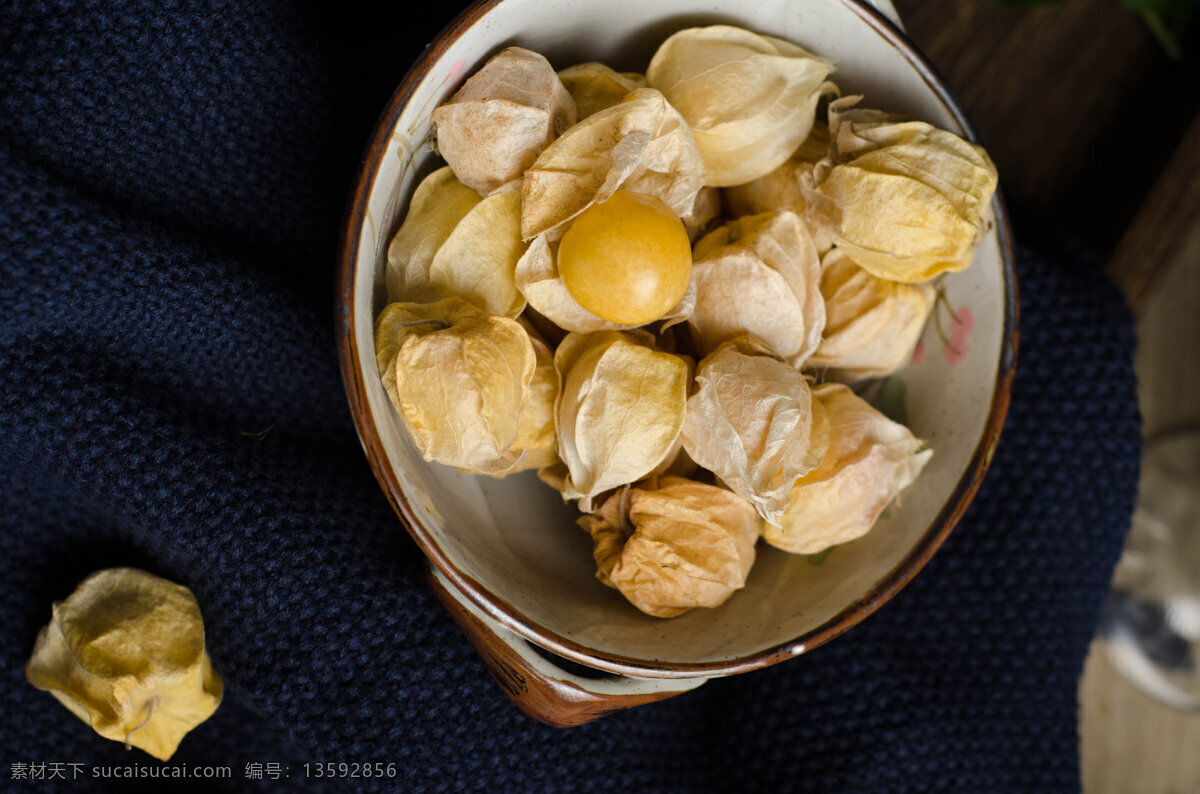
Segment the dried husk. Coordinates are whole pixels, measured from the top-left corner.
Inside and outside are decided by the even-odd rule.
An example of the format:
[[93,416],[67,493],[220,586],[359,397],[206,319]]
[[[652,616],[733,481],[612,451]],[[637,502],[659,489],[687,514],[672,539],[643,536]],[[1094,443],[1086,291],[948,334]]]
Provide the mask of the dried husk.
[[[667,476],[689,477],[693,475],[698,467],[685,452],[682,447],[681,441],[677,439],[661,462],[646,477]],[[557,459],[550,465],[538,469],[537,476],[544,483],[552,488],[561,492],[565,490],[569,472],[566,465]]]
[[580,509],[590,513],[594,496],[648,475],[670,454],[678,438],[683,419],[691,373],[689,364],[683,357],[653,349],[653,335],[639,331],[605,331],[588,334],[569,333],[555,353],[555,365],[560,377],[561,388],[557,409],[558,455],[569,471],[562,490],[565,499],[578,498]]
[[223,686],[206,653],[203,621],[197,601],[188,588],[131,567],[101,570],[89,575],[66,600],[53,604],[51,622],[40,631],[24,673],[37,689],[46,690],[103,737],[137,747],[163,761],[169,760],[186,734],[214,713],[222,698]]
[[423,458],[471,472],[496,476],[510,472],[521,460],[521,454],[512,449],[519,432],[522,409],[528,397],[536,367],[536,353],[527,331],[513,319],[487,314],[462,298],[449,298],[432,304],[390,303],[377,319],[375,336],[377,360],[385,388]]
[[658,90],[677,108],[691,127],[704,161],[707,185],[722,187],[742,184],[764,176],[785,162],[809,135],[820,96],[837,91],[826,79],[834,70],[833,63],[784,40],[729,26],[722,25],[682,30],[668,38],[655,54],[646,73],[649,85]]
[[566,481],[569,473],[565,464],[559,461],[546,467],[537,470],[536,474],[539,480],[553,489],[562,492],[566,486]]
[[389,245],[386,284],[390,300],[429,303],[456,296],[466,298],[487,312],[516,318],[524,308],[525,300],[514,282],[516,264],[527,248],[520,236],[521,197],[518,192],[499,192],[482,199],[475,191],[459,183],[448,166],[432,173],[418,185],[405,220]]
[[779,527],[767,526],[763,536],[772,545],[793,553],[813,554],[865,535],[896,495],[913,482],[932,455],[932,450],[922,450],[923,443],[905,427],[890,420],[841,384],[826,384],[813,389],[814,396],[824,405],[830,425],[831,442],[821,465],[796,483],[791,490],[791,500]]
[[458,182],[449,166],[434,171],[422,180],[415,189],[404,220],[389,245],[386,284],[390,300],[404,300],[408,281],[422,281],[439,249],[464,217],[482,200],[478,193]]
[[842,249],[833,249],[822,259],[821,289],[826,308],[826,327],[821,345],[808,362],[808,366],[823,370],[824,379],[848,382],[887,375],[902,367],[911,357],[934,305],[937,290],[929,283],[907,284],[883,280],[862,269]]
[[731,216],[735,217],[781,211],[790,211],[804,218],[808,206],[800,187],[799,174],[805,171],[811,171],[815,164],[808,161],[791,158],[764,176],[742,185],[726,188],[724,194]]
[[[811,173],[817,162],[827,156],[830,143],[829,130],[825,123],[818,121],[799,149],[781,165],[764,176],[750,182],[724,189],[723,195],[731,216],[735,217],[781,211],[792,211],[803,219],[808,211],[808,204],[800,185],[801,174]],[[827,250],[832,242],[828,240],[816,240],[819,251]]]
[[820,261],[812,238],[799,216],[787,211],[743,217],[725,224],[701,239],[694,249],[692,279],[696,287],[696,305],[687,320],[700,353],[707,355],[723,342],[745,334],[752,334],[797,368],[818,348],[825,323],[824,302],[819,291]]
[[644,88],[633,91],[618,104],[597,112],[573,127],[547,147],[525,174],[523,182],[522,237],[527,240],[568,222],[592,204],[607,200],[618,188],[660,198],[682,218],[692,211],[697,193],[703,185],[703,164],[688,125],[659,92]]
[[[637,327],[604,320],[582,307],[570,293],[559,272],[557,261],[560,237],[552,233],[538,235],[530,243],[524,255],[518,260],[514,273],[515,284],[531,307],[559,327],[568,331],[586,333],[604,330],[624,330]],[[658,320],[667,320],[668,324],[682,321],[692,313],[696,297],[694,278],[680,301]]]
[[778,525],[790,501],[789,492],[793,484],[820,464],[830,444],[830,426],[820,402],[813,399],[806,377],[755,338],[743,335],[723,344],[699,363],[695,380],[698,387],[688,400],[681,436],[687,454],[700,465],[716,474],[726,486],[751,503],[768,523]]
[[698,192],[691,211],[682,220],[693,244],[702,236],[707,233],[719,218],[723,209],[720,189],[709,187],[705,187]]
[[852,96],[830,103],[829,114],[834,151],[800,182],[810,206],[808,221],[824,229],[834,242],[864,268],[881,279],[909,283],[926,281],[941,273],[960,271],[968,267],[987,227],[987,210],[997,182],[996,170],[984,149],[927,123],[854,106],[862,97]]
[[593,538],[598,580],[620,591],[635,607],[649,615],[662,618],[676,617],[695,607],[717,607],[742,587],[755,559],[755,545],[763,525],[753,506],[728,490],[675,477],[663,477],[656,483],[624,489],[605,501],[596,515],[580,517],[579,523]]
[[529,386],[529,391],[521,408],[517,436],[509,451],[521,457],[512,472],[549,467],[558,462],[555,423],[555,408],[559,391],[559,379],[554,364],[553,351],[533,326],[524,316],[517,320],[528,334],[535,354],[535,370]]
[[452,97],[433,111],[431,118],[435,130],[437,151],[448,163],[461,183],[485,195],[520,177],[552,140],[576,122],[576,108],[570,95],[547,60],[541,55],[519,47],[509,47],[496,55],[466,81]]
[[808,135],[792,155],[791,159],[801,162],[816,163],[828,156],[832,142],[830,128],[826,122],[818,119],[814,122]]
[[581,121],[600,111],[616,105],[631,92],[647,85],[645,76],[634,73],[618,73],[602,63],[594,62],[585,62],[567,68],[559,72],[559,77],[574,101],[577,112],[577,120]]
[[649,477],[664,477],[669,476],[689,478],[696,478],[699,466],[687,453],[682,444],[682,435],[676,445],[663,461],[654,469]]

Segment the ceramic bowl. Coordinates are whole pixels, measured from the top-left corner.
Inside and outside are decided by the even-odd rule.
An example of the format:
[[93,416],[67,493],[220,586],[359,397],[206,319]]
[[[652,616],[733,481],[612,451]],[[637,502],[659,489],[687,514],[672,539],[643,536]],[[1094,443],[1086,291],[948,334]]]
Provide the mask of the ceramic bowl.
[[[484,0],[470,7],[425,50],[402,81],[376,128],[347,217],[340,260],[338,306],[341,361],[349,400],[367,457],[402,522],[430,561],[436,590],[482,652],[499,681],[530,713],[557,724],[572,724],[623,706],[656,699],[693,687],[708,677],[745,672],[810,651],[856,624],[898,592],[925,564],[960,518],[985,473],[1002,425],[1015,364],[1016,289],[1006,216],[999,198],[993,203],[990,227],[971,268],[942,280],[943,295],[912,363],[895,375],[890,394],[905,394],[908,424],[935,452],[929,466],[865,538],[837,547],[821,561],[764,547],[744,587],[718,609],[697,609],[669,621],[645,616],[595,579],[589,536],[574,524],[578,513],[530,472],[497,480],[422,461],[382,387],[373,351],[373,321],[385,304],[386,249],[416,185],[438,162],[430,147],[430,113],[470,74],[504,46],[520,45],[544,54],[558,68],[595,59],[619,69],[642,71],[660,42],[679,28],[725,22],[788,39],[837,62],[836,80],[845,94],[864,92],[869,106],[905,113],[974,139],[965,115],[937,74],[887,14],[856,0],[658,0]],[[611,676],[567,674],[543,650]]]

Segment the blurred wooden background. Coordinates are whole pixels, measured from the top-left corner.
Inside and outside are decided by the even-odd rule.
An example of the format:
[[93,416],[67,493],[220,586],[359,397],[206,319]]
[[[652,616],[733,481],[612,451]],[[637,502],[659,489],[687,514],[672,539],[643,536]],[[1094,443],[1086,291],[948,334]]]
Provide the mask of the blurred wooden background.
[[[1138,314],[1140,400],[1147,426],[1180,421],[1179,411],[1200,422],[1200,391],[1195,374],[1200,359],[1200,105],[1200,16],[1192,22],[1180,61],[1170,59],[1139,18],[1122,9],[1115,0],[1069,0],[1036,8],[996,5],[980,0],[894,0],[913,40],[924,50],[963,102],[998,167],[1002,187],[1014,211],[1019,242],[1025,216],[1067,228],[1098,256]],[[1182,794],[1200,791],[1200,715],[1179,713],[1150,700],[1120,675],[1099,648],[1094,646],[1080,683],[1082,784],[1086,793]]]
[[1200,51],[1199,19],[1190,27],[1183,60],[1172,61],[1139,18],[1121,8],[1115,0],[1067,0],[1033,8],[971,0],[893,0],[913,40],[922,48],[963,102],[999,169],[1002,188],[1014,207],[1070,229],[1109,264],[1109,271],[1135,307],[1142,306],[1166,263],[1176,256],[1200,207]]

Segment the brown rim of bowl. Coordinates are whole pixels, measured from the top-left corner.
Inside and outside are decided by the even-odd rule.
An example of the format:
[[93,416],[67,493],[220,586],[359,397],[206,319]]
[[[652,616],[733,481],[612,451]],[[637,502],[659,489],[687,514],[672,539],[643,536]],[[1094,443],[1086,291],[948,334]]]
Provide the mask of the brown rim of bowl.
[[[735,659],[702,663],[659,663],[590,649],[520,615],[516,609],[454,566],[413,512],[392,469],[367,403],[363,368],[356,349],[352,299],[357,253],[367,200],[393,127],[410,96],[451,44],[503,0],[478,0],[449,24],[426,49],[404,77],[381,116],[363,159],[362,167],[344,219],[337,272],[336,329],[340,365],[351,411],[368,461],[392,507],[425,555],[464,595],[495,620],[541,648],[590,667],[617,674],[662,678],[718,676],[751,671],[802,654],[845,632],[882,606],[914,577],[946,539],[977,492],[994,453],[1007,412],[1018,347],[1018,299],[1011,231],[1003,199],[998,190],[992,204],[1003,264],[1005,289],[1004,325],[996,381],[987,423],[967,468],[943,508],[917,544],[875,587],[816,629],[769,648]],[[930,62],[884,15],[861,0],[839,0],[904,56],[964,130],[967,139],[978,143],[978,136],[959,103]]]

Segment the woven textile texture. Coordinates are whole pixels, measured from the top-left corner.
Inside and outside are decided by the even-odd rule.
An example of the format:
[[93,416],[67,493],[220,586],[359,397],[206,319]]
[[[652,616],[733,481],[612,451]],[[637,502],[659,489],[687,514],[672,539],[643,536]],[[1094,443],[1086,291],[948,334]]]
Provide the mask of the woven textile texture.
[[[338,373],[332,321],[334,249],[359,154],[393,86],[438,26],[364,4],[101,0],[6,2],[0,9],[0,700],[0,790],[60,790],[11,778],[19,764],[158,764],[102,738],[23,678],[23,665],[51,607],[92,569],[136,565],[190,586],[202,605],[214,664],[226,680],[226,699],[216,715],[186,738],[172,763],[229,765],[233,780],[156,783],[149,791],[422,790],[697,792],[760,788],[784,791],[1069,791],[1079,788],[1075,690],[1094,621],[1131,512],[1139,449],[1130,318],[1116,293],[1073,252],[1020,255],[1022,349],[1008,422],[990,473],[970,510],[943,549],[908,588],[864,624],[811,654],[761,672],[711,682],[692,694],[564,732],[534,723],[508,702],[424,584],[422,561],[374,482],[355,435]],[[394,762],[399,778],[385,783],[303,780],[303,762]],[[245,778],[247,763],[286,765],[290,778],[258,781]],[[138,790],[132,783],[87,779],[61,790]]]

